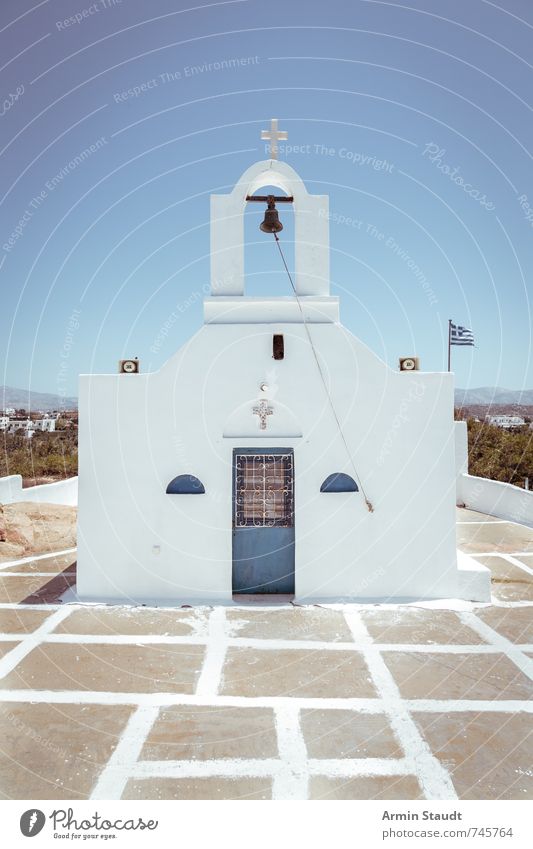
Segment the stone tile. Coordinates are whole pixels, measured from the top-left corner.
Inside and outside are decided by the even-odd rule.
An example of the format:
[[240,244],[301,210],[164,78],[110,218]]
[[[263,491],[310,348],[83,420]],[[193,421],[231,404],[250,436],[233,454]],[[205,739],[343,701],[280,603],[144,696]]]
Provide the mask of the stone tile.
[[37,591],[47,582],[48,578],[36,578],[29,575],[27,577],[3,576],[0,571],[0,603],[17,603],[22,601],[36,591]]
[[283,609],[251,610],[247,608],[233,609],[228,610],[226,616],[231,628],[232,636],[237,637],[292,640],[311,640],[329,642],[352,642],[353,638],[342,613],[335,610],[309,607],[303,608],[292,607]]
[[190,800],[244,800],[248,799],[263,800],[270,800],[272,796],[272,782],[271,778],[255,777],[230,779],[218,777],[208,778],[188,778],[178,779],[160,778],[136,779],[128,781],[121,799],[128,800],[169,800],[173,799]]
[[237,708],[221,706],[174,706],[162,709],[148,736],[140,756],[140,760],[198,760],[232,758],[278,758],[277,737],[274,722],[274,711],[266,708]]
[[502,552],[506,553],[521,552],[533,552],[533,529],[510,523],[488,523],[481,525],[457,525],[457,544],[460,549],[468,553],[477,553]]
[[0,687],[4,689],[21,688],[60,690],[88,690],[92,691],[193,693],[203,660],[204,649],[200,646],[167,645],[163,646],[84,644],[42,644],[28,654],[9,675],[0,680]]
[[496,599],[502,601],[533,601],[533,576],[501,557],[484,557],[478,555],[474,558],[491,570],[491,592]]
[[87,799],[113,751],[132,711],[130,706],[2,703],[0,709],[0,799]]
[[110,635],[155,635],[186,636],[207,635],[207,611],[202,609],[185,610],[147,609],[132,607],[105,607],[91,606],[83,609],[76,609],[56,627],[55,633]]
[[524,713],[511,714],[494,712],[487,713],[465,712],[445,714],[414,713],[413,717],[433,752],[450,772],[458,797],[465,799],[533,799],[533,736],[531,732],[531,715]]
[[402,800],[419,799],[424,799],[417,780],[414,776],[369,776],[350,778],[345,778],[321,776],[313,776],[310,780],[310,786],[309,799],[318,800],[398,799]]
[[342,697],[373,697],[377,695],[362,655],[358,652],[317,650],[258,650],[242,648],[229,648],[223,670],[222,683],[219,692],[224,695],[259,696]]
[[51,575],[50,578],[45,577],[25,576],[4,576],[0,575],[0,602],[6,602],[10,603],[17,602],[28,604],[54,603],[75,581],[73,575],[61,573],[57,575]]
[[72,554],[38,560],[33,560],[26,563],[18,564],[8,567],[4,570],[7,571],[30,574],[36,572],[56,573],[66,571],[76,572],[76,555],[74,551]]
[[533,643],[533,608],[527,606],[523,607],[498,607],[482,608],[476,611],[476,615],[483,621],[504,637],[517,644]]
[[449,611],[409,608],[389,610],[371,610],[362,612],[362,618],[373,640],[380,643],[405,644],[441,644],[476,645],[484,643],[483,639],[467,626],[463,625],[457,614]]
[[478,699],[482,700],[513,699],[521,700],[531,698],[533,694],[533,686],[527,677],[503,654],[445,654],[394,652],[384,652],[383,657],[397,684],[403,697],[409,699]]
[[5,655],[19,644],[18,642],[6,642],[0,641],[0,658]]
[[21,607],[16,609],[0,609],[0,632],[6,634],[30,633],[40,627],[47,618],[51,615],[53,611],[35,610],[28,608]]
[[388,719],[382,714],[366,714],[348,710],[304,709],[300,711],[300,722],[309,758],[403,758],[403,752],[393,733]]
[[495,522],[502,521],[495,517],[466,508],[456,508],[456,522]]

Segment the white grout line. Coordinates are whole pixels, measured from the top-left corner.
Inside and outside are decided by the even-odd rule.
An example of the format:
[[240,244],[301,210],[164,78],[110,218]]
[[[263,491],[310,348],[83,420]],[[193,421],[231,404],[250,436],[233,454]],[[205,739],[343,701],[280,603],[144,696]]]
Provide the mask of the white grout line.
[[130,777],[138,779],[151,778],[209,777],[213,776],[235,778],[242,776],[251,777],[274,776],[280,769],[282,763],[278,760],[269,758],[261,759],[229,759],[223,759],[170,761],[137,761],[130,770]]
[[130,718],[110,759],[100,775],[91,795],[90,799],[107,800],[117,800],[121,799],[122,794],[147,737],[159,712],[159,708],[154,705],[141,705],[137,709]]
[[[207,640],[196,636],[186,636],[132,635],[86,634],[64,633],[51,633],[42,641],[49,643],[74,644],[129,645],[164,644],[205,645]],[[1,633],[0,641],[21,640],[21,633]]]
[[196,696],[214,696],[218,694],[227,647],[227,637],[225,611],[224,607],[213,608],[209,616],[206,654],[196,688]]
[[10,561],[5,561],[0,563],[0,572],[9,567],[14,566],[21,565],[26,563],[59,557],[68,554],[76,552],[76,547],[48,554],[32,556]]
[[236,707],[263,707],[276,708],[288,704],[297,703],[300,708],[343,709],[355,710],[365,713],[382,713],[384,709],[380,698],[326,698],[275,696],[254,697],[238,696],[205,696],[175,693],[125,692],[72,690],[37,690],[27,689],[9,690],[0,688],[0,702],[12,701],[45,703],[129,705],[152,705],[165,706],[182,705]]
[[0,578],[7,577],[22,577],[26,578],[43,577],[49,578],[50,580],[59,576],[68,575],[76,575],[75,571],[67,572],[69,571],[58,571],[52,572],[6,572],[4,571],[0,572]]
[[[211,649],[208,666],[204,663],[204,668],[212,672],[207,671],[205,681],[210,674],[215,680],[217,665],[221,670],[224,660],[225,646],[252,648],[256,650],[272,651],[296,649],[310,651],[353,651],[359,648],[353,643],[331,643],[319,641],[308,641],[218,637],[216,646],[210,642],[210,638],[193,635],[100,634],[57,633],[53,632],[43,638],[42,643],[76,645],[92,644],[101,645],[190,645],[207,646]],[[427,644],[373,643],[381,652],[459,654],[489,654],[501,651],[492,644]],[[0,642],[20,641],[21,636],[20,632],[10,633],[0,633]],[[533,644],[521,644],[520,651],[533,652]]]
[[473,613],[469,612],[463,612],[458,614],[465,625],[469,627],[477,633],[497,650],[506,656],[531,680],[533,680],[533,660],[527,657],[520,648],[495,630]]
[[310,775],[324,775],[332,777],[380,776],[416,775],[416,765],[410,758],[372,758],[350,759],[310,759],[308,764]]
[[9,674],[18,664],[22,660],[33,650],[37,647],[42,644],[44,638],[64,619],[70,614],[71,610],[68,608],[63,608],[52,613],[46,619],[35,631],[25,634],[20,642],[10,651],[5,654],[0,660],[0,679]]
[[[287,800],[307,798],[301,796],[291,795],[275,796],[275,789],[278,781],[282,782],[284,769],[282,761],[270,758],[263,759],[232,759],[190,760],[137,761],[132,769],[131,776],[136,779],[198,777],[274,777],[274,798]],[[407,759],[392,759],[371,758],[347,759],[310,759],[307,763],[310,774],[336,777],[398,775],[409,775],[414,774],[413,764]]]
[[[179,705],[235,707],[259,707],[276,708],[296,703],[300,709],[350,710],[364,714],[381,714],[390,711],[380,698],[356,698],[270,697],[218,696],[212,697],[173,693],[152,693],[70,690],[0,689],[0,702],[67,704],[125,705],[165,707]],[[441,713],[469,711],[482,712],[520,712],[533,713],[533,700],[509,700],[501,699],[487,700],[465,699],[456,700],[428,699],[404,699],[409,711],[428,711]]]
[[527,573],[533,577],[533,569],[522,562],[514,556],[507,554],[503,554],[502,557],[509,562]]
[[505,609],[522,608],[526,608],[533,607],[533,601],[507,601],[499,599],[494,598],[490,604],[481,604],[473,608],[475,613],[475,610],[490,607]]
[[501,699],[487,700],[466,699],[452,700],[412,699],[406,699],[405,702],[411,712],[452,713],[470,712],[479,713],[533,713],[533,701],[521,700],[505,700]]
[[411,759],[425,799],[456,799],[457,795],[448,772],[434,755],[422,736],[410,714],[407,706],[402,698],[398,688],[377,647],[373,645],[359,613],[345,613],[346,621],[364,655],[373,682],[382,700],[392,728],[407,758]]
[[482,521],[475,520],[471,521],[456,521],[456,525],[488,525],[490,526],[494,524],[517,524],[509,520],[502,520]]
[[475,557],[501,557],[510,556],[518,558],[519,557],[533,557],[533,549],[532,551],[518,552],[503,552],[499,551],[477,552],[467,552],[470,556]]
[[308,762],[307,751],[299,721],[299,704],[288,703],[275,709],[275,722],[279,752],[282,765],[274,779],[272,796],[273,800],[304,800],[308,798]]

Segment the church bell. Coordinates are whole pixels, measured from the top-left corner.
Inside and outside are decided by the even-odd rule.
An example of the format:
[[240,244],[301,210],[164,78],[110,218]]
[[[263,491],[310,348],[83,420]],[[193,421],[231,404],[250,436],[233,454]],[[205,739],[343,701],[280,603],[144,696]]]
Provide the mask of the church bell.
[[264,220],[260,225],[260,231],[270,234],[280,232],[283,228],[283,226],[279,219],[279,215],[276,209],[274,196],[269,195],[267,199],[268,206],[265,212]]

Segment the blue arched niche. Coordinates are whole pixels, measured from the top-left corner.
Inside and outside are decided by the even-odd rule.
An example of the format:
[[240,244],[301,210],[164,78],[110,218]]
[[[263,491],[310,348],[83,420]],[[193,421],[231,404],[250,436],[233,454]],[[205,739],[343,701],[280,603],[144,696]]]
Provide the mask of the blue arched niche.
[[166,489],[166,494],[205,494],[205,489],[203,483],[195,476],[187,474],[182,474],[171,480]]
[[355,480],[350,476],[344,473],[332,473],[325,479],[320,488],[320,492],[326,493],[355,492],[359,491]]

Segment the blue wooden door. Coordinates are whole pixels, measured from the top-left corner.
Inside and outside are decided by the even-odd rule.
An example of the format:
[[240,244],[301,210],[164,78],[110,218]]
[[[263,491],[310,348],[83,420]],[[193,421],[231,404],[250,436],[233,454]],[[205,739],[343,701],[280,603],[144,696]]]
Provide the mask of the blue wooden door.
[[233,593],[294,593],[294,466],[292,449],[234,449],[233,486]]

